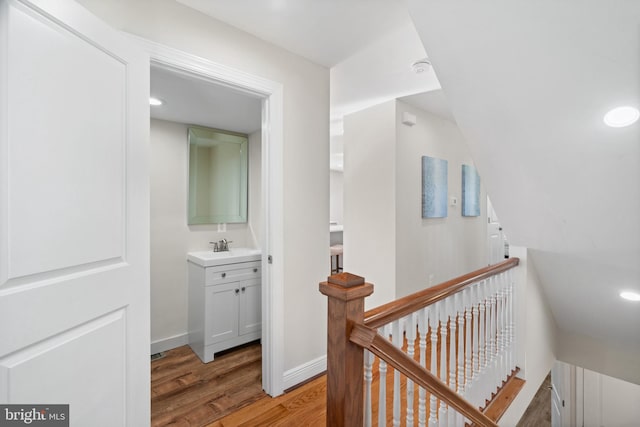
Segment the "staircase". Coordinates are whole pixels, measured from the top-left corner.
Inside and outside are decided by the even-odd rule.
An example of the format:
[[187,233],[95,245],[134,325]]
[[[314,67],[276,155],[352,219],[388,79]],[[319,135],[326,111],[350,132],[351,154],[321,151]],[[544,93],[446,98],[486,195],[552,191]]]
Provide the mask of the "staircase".
[[320,290],[328,298],[327,425],[336,426],[380,425],[461,426],[470,423],[481,426],[497,426],[496,422],[504,411],[505,403],[512,401],[523,382],[517,378],[514,304],[516,287],[511,271],[520,262],[516,257],[501,263],[487,267],[365,312],[363,299],[373,292],[373,286],[360,277],[347,273],[336,274],[320,285]]

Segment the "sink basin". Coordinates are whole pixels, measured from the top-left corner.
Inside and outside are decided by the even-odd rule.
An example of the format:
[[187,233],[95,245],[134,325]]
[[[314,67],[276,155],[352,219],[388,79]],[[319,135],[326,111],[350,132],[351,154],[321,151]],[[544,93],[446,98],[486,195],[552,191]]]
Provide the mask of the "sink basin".
[[203,267],[209,267],[226,264],[230,264],[251,261],[257,261],[261,259],[261,249],[245,248],[233,248],[228,251],[214,252],[212,250],[189,252],[187,255],[187,260]]

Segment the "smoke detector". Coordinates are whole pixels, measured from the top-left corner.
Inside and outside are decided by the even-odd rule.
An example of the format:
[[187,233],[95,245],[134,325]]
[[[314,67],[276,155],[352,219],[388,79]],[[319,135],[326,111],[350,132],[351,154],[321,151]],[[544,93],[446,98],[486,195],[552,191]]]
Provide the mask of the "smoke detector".
[[417,74],[423,73],[427,71],[431,66],[431,63],[428,58],[425,57],[414,62],[411,67],[413,71]]

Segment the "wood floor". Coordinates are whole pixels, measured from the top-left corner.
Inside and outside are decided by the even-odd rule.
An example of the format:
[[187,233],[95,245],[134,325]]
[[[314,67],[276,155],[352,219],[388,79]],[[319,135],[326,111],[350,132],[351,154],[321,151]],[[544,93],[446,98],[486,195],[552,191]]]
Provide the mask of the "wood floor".
[[[203,364],[187,345],[167,352],[166,357],[152,362],[152,426],[228,427],[245,426],[326,426],[326,375],[321,376],[277,398],[272,398],[261,391],[261,347],[257,342],[221,355],[216,355],[216,360],[208,364]],[[373,372],[372,396],[378,396],[379,375],[376,361]],[[391,399],[388,399],[386,413],[386,425],[392,425],[393,412]],[[389,368],[386,381],[389,394],[393,386],[393,369]],[[373,425],[377,427],[377,399],[373,398]],[[511,401],[514,397],[498,395],[495,400]],[[401,382],[402,395],[405,395],[406,382],[403,378]],[[406,411],[406,402],[402,402],[403,419]],[[417,422],[417,402],[414,402],[414,413]]]
[[276,398],[266,397],[215,422],[207,425],[207,427],[256,427],[261,426],[298,427],[302,426],[309,427],[324,427],[326,423],[326,376],[322,375],[314,380],[283,395]]
[[151,423],[152,427],[169,426],[205,426],[220,418],[267,396],[262,390],[261,379],[261,345],[256,342],[235,349],[231,352],[216,354],[216,360],[207,364],[202,363],[187,345],[166,352],[166,357],[151,361]]
[[522,418],[517,425],[517,427],[551,427],[551,375],[549,374],[545,379],[524,414]]

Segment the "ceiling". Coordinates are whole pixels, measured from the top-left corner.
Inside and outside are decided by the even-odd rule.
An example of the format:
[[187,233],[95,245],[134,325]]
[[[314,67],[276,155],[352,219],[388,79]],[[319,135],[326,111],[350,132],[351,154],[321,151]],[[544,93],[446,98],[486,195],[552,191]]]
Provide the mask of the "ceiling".
[[[418,74],[411,68],[412,63],[428,56],[409,16],[404,0],[267,0],[238,0],[233,2],[221,0],[175,0],[185,5],[272,43],[319,64],[330,68],[330,110],[331,116],[330,167],[341,171],[343,148],[341,137],[343,116],[396,98],[440,89],[440,85],[432,68]],[[432,97],[420,107],[439,115],[446,114],[447,105],[441,93]]]
[[456,120],[467,140],[473,157],[511,243],[532,249],[532,257],[558,326],[564,332],[591,337],[640,357],[640,305],[621,300],[618,294],[625,289],[640,289],[640,123],[624,128],[609,128],[603,122],[603,116],[611,108],[623,105],[640,106],[640,1],[536,1],[444,2],[428,0],[409,0],[409,8],[418,32],[428,52]]
[[419,93],[414,95],[399,97],[398,100],[418,108],[429,112],[449,121],[455,122],[455,118],[452,113],[443,91],[439,89],[431,91]]
[[151,67],[150,90],[151,96],[159,98],[164,102],[162,106],[151,106],[151,118],[202,126],[248,134],[255,132],[261,128],[261,98],[221,85],[212,83],[180,73],[157,67]]
[[235,0],[177,0],[178,2],[204,13],[324,66],[331,67],[346,59],[367,46],[374,40],[388,32],[410,21],[407,10],[402,1],[398,0]]

